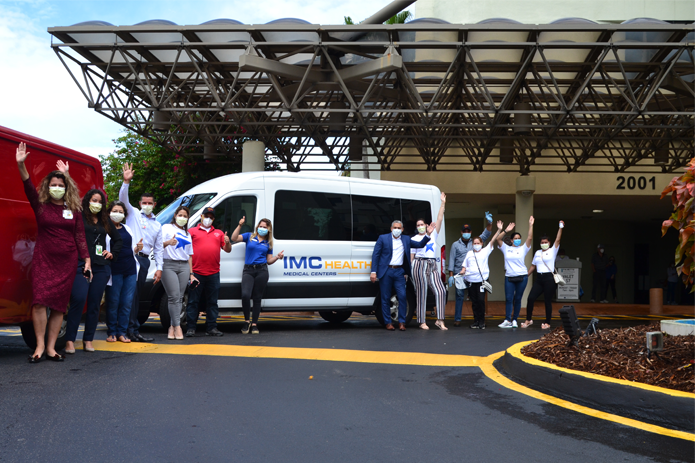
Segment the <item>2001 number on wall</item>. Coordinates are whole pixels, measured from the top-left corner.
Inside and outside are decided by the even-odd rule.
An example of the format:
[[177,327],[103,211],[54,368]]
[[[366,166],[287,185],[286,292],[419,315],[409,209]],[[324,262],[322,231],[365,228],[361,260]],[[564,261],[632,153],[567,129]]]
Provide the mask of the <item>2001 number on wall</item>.
[[640,190],[644,190],[648,188],[655,191],[655,177],[647,178],[643,176],[638,177],[630,176],[627,177],[623,176],[618,176],[617,181],[618,183],[616,187],[617,190],[623,190],[627,189],[632,190],[638,189]]

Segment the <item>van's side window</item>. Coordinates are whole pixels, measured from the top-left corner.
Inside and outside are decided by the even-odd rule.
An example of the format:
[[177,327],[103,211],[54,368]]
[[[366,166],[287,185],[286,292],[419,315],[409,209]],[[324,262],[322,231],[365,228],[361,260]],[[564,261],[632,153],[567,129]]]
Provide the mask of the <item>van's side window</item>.
[[406,199],[401,199],[401,205],[402,219],[404,227],[403,235],[412,236],[416,234],[416,224],[417,220],[422,219],[428,224],[432,222],[431,204],[426,201],[422,201]]
[[256,212],[257,200],[256,196],[232,196],[227,198],[215,206],[215,219],[213,226],[218,229],[229,232],[230,237],[242,216],[246,216],[246,222],[242,228],[241,233],[251,232],[255,228],[256,222]]
[[392,221],[396,219],[401,219],[401,210],[400,199],[352,195],[353,221],[353,235],[355,241],[376,241],[379,235],[389,233]]
[[351,213],[350,196],[346,194],[340,194],[283,190],[278,190],[275,195],[273,234],[275,238],[293,240],[340,241],[351,241]]

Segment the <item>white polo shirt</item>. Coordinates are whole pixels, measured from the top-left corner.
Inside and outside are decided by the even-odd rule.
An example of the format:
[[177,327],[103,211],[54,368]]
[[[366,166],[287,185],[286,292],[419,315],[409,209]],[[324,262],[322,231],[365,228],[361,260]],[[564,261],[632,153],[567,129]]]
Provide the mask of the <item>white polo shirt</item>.
[[500,248],[504,256],[505,266],[505,274],[507,277],[524,276],[528,274],[528,270],[525,264],[525,257],[531,248],[524,243],[520,246],[510,246],[505,243],[504,242]]
[[551,247],[545,251],[539,250],[535,252],[532,264],[536,266],[536,271],[539,273],[552,273],[555,268],[554,264],[559,248],[551,244]]

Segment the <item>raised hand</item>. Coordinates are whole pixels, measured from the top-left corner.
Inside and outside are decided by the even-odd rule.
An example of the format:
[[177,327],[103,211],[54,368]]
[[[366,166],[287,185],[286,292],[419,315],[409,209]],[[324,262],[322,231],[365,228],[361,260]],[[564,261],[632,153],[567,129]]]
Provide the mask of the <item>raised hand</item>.
[[141,238],[139,242],[136,244],[135,249],[135,253],[137,253],[141,252],[144,246],[143,243],[143,239]]
[[492,223],[493,219],[493,218],[492,214],[488,211],[484,213],[486,214],[485,215],[487,222]]
[[133,178],[134,174],[133,165],[132,163],[128,164],[129,163],[125,163],[122,168],[123,170],[123,179],[125,183],[129,183]]
[[508,227],[504,230],[508,233],[512,231],[515,227],[515,223],[513,222],[512,222],[506,226]]
[[245,222],[245,216],[244,216],[240,219],[239,224],[239,226],[243,226]]
[[56,169],[65,174],[67,174],[69,170],[69,164],[66,160],[66,162],[64,162],[61,160],[60,160],[56,162]]
[[225,232],[224,237],[224,241],[225,245],[230,244],[230,239],[228,235],[228,232]]
[[535,220],[533,216],[530,216],[529,221],[529,225],[533,225]]
[[503,228],[503,222],[502,220],[498,220],[497,222],[497,226],[498,230],[502,230]]
[[279,260],[284,258],[284,251],[285,250],[281,251],[277,254],[277,259]]
[[30,153],[26,151],[26,144],[23,142],[21,142],[16,150],[16,160],[18,164],[23,164]]
[[433,231],[434,231],[436,227],[436,222],[435,224],[434,222],[427,226],[427,230],[426,231],[429,236]]
[[564,228],[565,224],[564,221],[560,221],[559,224],[559,228]]
[[167,246],[173,246],[178,244],[178,239],[177,241],[176,237],[172,237],[171,239],[163,242],[164,245]]
[[444,204],[446,203],[446,195],[443,191],[440,196],[441,203]]

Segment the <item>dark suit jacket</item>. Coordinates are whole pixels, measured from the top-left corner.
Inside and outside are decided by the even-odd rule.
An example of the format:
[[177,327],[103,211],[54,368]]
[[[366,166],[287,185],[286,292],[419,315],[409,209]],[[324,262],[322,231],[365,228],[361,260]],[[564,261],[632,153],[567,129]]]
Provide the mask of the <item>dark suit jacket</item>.
[[[380,235],[375,245],[372,257],[371,267],[371,271],[376,273],[378,278],[383,278],[391,262],[393,252],[392,243],[392,233]],[[400,239],[402,240],[404,248],[404,254],[403,267],[407,275],[411,276],[410,255],[411,248],[424,248],[430,239],[429,236],[425,236],[420,242],[414,241],[408,236],[401,235]]]

